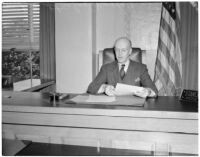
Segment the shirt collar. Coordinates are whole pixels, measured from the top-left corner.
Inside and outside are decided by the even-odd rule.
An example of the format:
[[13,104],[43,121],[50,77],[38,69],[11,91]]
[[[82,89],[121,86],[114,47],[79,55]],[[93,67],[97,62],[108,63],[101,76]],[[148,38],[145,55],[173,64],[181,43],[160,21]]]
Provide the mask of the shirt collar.
[[126,72],[130,63],[130,62],[129,58],[125,63],[118,63],[119,69],[121,68],[121,65],[125,64],[125,68],[124,66],[125,73]]
[[129,58],[125,63],[118,63],[118,64],[121,68],[121,65],[125,64],[125,66],[128,66],[130,62]]

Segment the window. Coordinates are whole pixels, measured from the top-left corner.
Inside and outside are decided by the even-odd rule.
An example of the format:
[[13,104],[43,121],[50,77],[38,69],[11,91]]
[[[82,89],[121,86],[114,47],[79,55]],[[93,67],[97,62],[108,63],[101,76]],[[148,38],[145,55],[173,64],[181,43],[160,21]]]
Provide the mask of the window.
[[[39,41],[40,37],[40,7],[39,3],[3,3],[2,6],[2,65],[2,87],[9,87],[13,88],[12,82],[14,82],[14,90],[22,90],[40,84],[40,66],[39,68],[40,62],[39,45],[40,45]],[[11,81],[11,84],[7,83]]]
[[39,33],[40,29],[39,27],[40,23],[39,10],[39,4],[37,3],[3,3],[2,16],[2,24],[3,42],[2,47],[3,45],[3,49],[8,49],[12,48],[21,49],[30,49],[39,50]]

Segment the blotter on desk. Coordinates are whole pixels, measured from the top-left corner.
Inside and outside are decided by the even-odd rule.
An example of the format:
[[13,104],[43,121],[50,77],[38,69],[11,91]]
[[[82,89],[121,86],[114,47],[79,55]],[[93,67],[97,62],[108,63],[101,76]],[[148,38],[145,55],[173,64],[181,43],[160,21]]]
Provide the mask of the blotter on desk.
[[[124,96],[119,96],[111,97],[104,95],[79,95],[69,100],[75,103],[82,104],[94,104],[111,105],[122,105],[139,106],[143,106],[145,101],[145,99],[144,98],[140,98],[135,96],[128,95]],[[65,103],[69,103],[68,101]]]

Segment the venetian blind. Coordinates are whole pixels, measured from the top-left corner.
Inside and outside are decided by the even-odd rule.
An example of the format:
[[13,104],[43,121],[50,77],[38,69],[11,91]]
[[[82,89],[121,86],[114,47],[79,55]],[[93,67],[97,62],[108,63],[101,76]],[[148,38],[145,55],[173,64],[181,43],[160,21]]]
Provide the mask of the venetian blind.
[[40,16],[39,12],[40,10],[39,3],[13,3],[9,2],[11,3],[3,3],[2,6],[2,48],[5,49],[9,49],[13,48],[20,49],[30,49],[39,50],[39,44],[40,20]]

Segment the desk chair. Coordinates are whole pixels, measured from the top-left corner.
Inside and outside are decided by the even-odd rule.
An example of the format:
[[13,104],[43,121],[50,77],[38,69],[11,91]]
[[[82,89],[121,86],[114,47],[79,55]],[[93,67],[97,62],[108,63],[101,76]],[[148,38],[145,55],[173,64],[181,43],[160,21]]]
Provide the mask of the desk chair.
[[[105,64],[109,63],[115,60],[116,60],[115,54],[114,52],[114,48],[105,48],[104,50],[99,52],[99,63],[98,67],[99,66],[98,70],[100,70],[101,66]],[[130,57],[132,61],[133,60],[139,62],[143,63],[142,62],[142,55],[143,51],[139,48],[132,48],[132,53]]]

